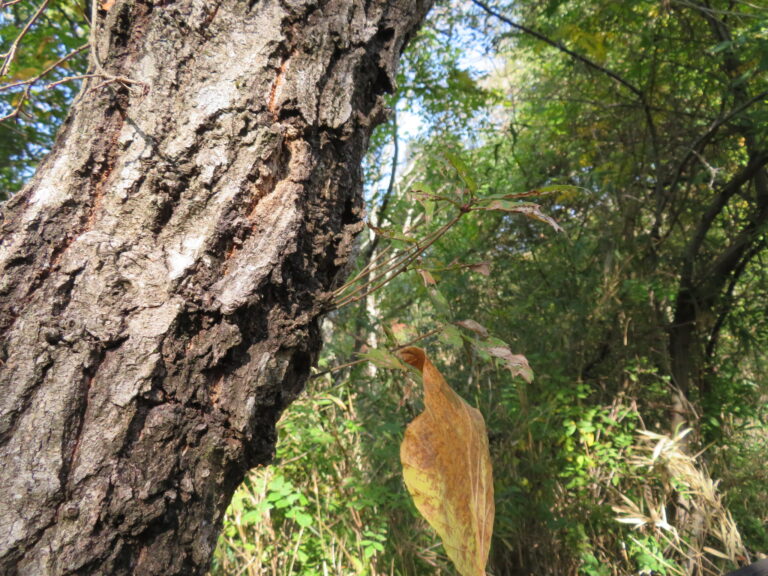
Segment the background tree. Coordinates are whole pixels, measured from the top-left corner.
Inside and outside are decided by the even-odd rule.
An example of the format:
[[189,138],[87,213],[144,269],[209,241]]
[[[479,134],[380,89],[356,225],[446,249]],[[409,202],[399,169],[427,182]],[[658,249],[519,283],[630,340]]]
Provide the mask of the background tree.
[[[429,7],[429,2],[186,2],[160,3],[120,0],[92,7],[88,75],[53,148],[27,186],[3,205],[0,304],[1,362],[0,444],[2,448],[0,572],[11,574],[198,574],[206,571],[224,511],[246,470],[272,458],[275,419],[302,387],[321,344],[317,321],[344,268],[362,214],[360,164],[371,129],[386,116],[381,95],[393,87],[397,57]],[[5,48],[3,71],[11,74],[11,101],[5,100],[10,132],[31,134],[45,117],[26,113],[54,105],[32,93],[21,47],[12,41],[47,26],[44,1],[36,10],[8,1],[18,33]],[[17,164],[4,172],[11,188],[18,181]],[[6,148],[5,157],[24,162],[30,159]]]

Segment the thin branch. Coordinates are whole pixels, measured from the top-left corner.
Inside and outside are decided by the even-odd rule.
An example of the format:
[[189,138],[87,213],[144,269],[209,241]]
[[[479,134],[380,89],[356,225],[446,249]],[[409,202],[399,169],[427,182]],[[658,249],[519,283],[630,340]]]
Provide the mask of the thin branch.
[[[396,182],[397,167],[399,160],[399,145],[397,115],[395,106],[393,113],[393,151],[391,165],[391,169],[388,187],[384,195],[379,208],[376,226],[381,226],[387,211],[390,202],[393,195]],[[381,236],[376,234],[365,252],[365,260],[370,259],[375,252],[380,242]]]
[[[720,128],[752,106],[768,96],[768,90],[749,98],[744,85],[735,84],[729,89],[735,101],[741,103],[727,114],[723,114],[711,124],[709,128],[694,142],[678,165],[667,195],[661,201],[657,208],[653,234],[660,242],[670,236],[681,212],[673,210],[667,233],[662,238],[658,233],[661,223],[661,214],[666,207],[667,203],[682,179],[683,172],[688,164],[697,152],[701,152],[717,133]],[[695,4],[687,4],[690,8],[697,9],[709,26],[716,40],[723,42],[732,41],[732,36],[724,21],[718,20],[706,7]],[[735,78],[736,72],[741,66],[733,51],[726,51],[721,67],[728,77]],[[746,133],[747,151],[752,155],[754,146],[750,145],[752,138]]]
[[84,50],[88,48],[89,44],[87,43],[75,49],[51,65],[36,76],[30,79],[0,86],[0,92],[26,85],[33,85],[56,68]]
[[334,296],[338,296],[347,290],[358,281],[367,276],[372,274],[383,266],[386,266],[390,260],[387,260],[380,262],[390,251],[392,247],[388,246],[382,250],[372,259],[367,263],[365,267],[352,278],[343,285],[334,291]]
[[686,278],[693,283],[693,267],[705,239],[715,220],[733,196],[738,193],[742,186],[754,178],[756,174],[768,164],[768,153],[764,153],[758,156],[751,158],[747,165],[728,182],[712,200],[710,204],[700,218],[692,239],[685,253],[681,275]]
[[[314,379],[363,363],[368,362],[369,358],[358,358],[358,359],[341,364],[310,376],[310,379]],[[435,328],[417,337],[406,343],[392,349],[393,353],[413,345],[440,332],[442,328]]]
[[[89,47],[91,43],[87,43],[77,48],[66,55],[50,66],[33,78],[26,80],[0,86],[0,92],[23,86],[26,86],[19,101],[12,111],[0,118],[0,122],[4,121],[17,116],[21,113],[25,102],[29,99],[32,87],[45,76],[65,62]],[[96,89],[117,81],[125,86],[132,85],[141,86],[144,90],[148,86],[143,82],[139,81],[123,76],[117,76],[104,72],[98,73],[84,74],[68,76],[48,84],[44,88],[47,90],[68,82],[79,80],[96,78],[105,80],[93,88]]]
[[593,69],[606,75],[619,83],[636,96],[642,108],[649,134],[656,174],[656,187],[655,192],[657,196],[661,197],[662,184],[661,179],[661,159],[658,130],[655,125],[652,108],[644,91],[622,77],[617,73],[570,49],[560,42],[552,39],[537,31],[513,21],[491,8],[482,0],[472,0],[472,2],[488,14],[498,19],[511,27],[521,31],[551,46]]
[[704,133],[699,136],[690,146],[686,155],[679,164],[675,173],[670,189],[674,190],[681,178],[686,165],[696,154],[701,152],[703,148],[711,139],[721,127],[729,122],[734,118],[755,104],[760,102],[768,97],[768,89],[749,99],[726,114],[715,120]]
[[[389,247],[383,250],[359,273],[351,280],[347,282],[339,288],[333,292],[334,297],[347,297],[360,291],[367,285],[376,279],[384,277],[400,265],[400,263],[407,259],[410,253],[420,251],[420,244],[431,238],[439,230],[431,233],[424,239],[420,242],[416,242],[415,247],[410,247],[403,252],[394,255],[388,259],[378,263],[374,267],[373,263],[379,261],[385,253],[389,251]],[[368,281],[351,292],[346,292],[359,280],[367,276],[370,277]],[[373,277],[373,273],[378,273],[378,276]]]
[[[101,78],[106,80],[92,88],[97,89],[115,82],[119,83],[126,87],[131,84],[141,86],[143,91],[148,91],[148,86],[146,83],[123,76],[114,75],[108,72],[105,68],[102,60],[98,52],[97,33],[97,24],[99,0],[92,0],[91,7],[90,36],[91,54],[95,71],[94,73],[83,75],[79,77],[88,80],[95,78]],[[72,77],[73,78],[63,79],[60,82],[49,85],[50,87],[66,81],[80,78]],[[92,89],[89,86],[88,90]]]
[[91,54],[93,57],[97,71],[101,72],[103,69],[102,63],[98,52],[98,48],[96,40],[98,11],[99,0],[91,0],[91,7],[90,30],[90,43],[92,46]]
[[[752,14],[730,10],[720,10],[694,3],[681,0],[674,0],[675,3],[682,6],[694,9],[710,16],[734,16],[742,18],[754,18],[758,19],[763,17],[761,13],[756,14]],[[764,10],[765,9],[749,2],[739,2],[743,5],[759,11]]]
[[[0,92],[23,86],[25,87],[16,105],[12,111],[0,118],[0,122],[6,121],[19,115],[22,111],[24,104],[30,97],[32,87],[45,76],[68,60],[87,48],[90,44],[84,44],[58,60],[33,78],[26,80],[0,86]],[[47,85],[46,89],[50,88],[58,83],[56,83]]]
[[644,95],[642,91],[616,73],[595,62],[583,55],[571,50],[558,41],[553,40],[541,33],[528,27],[515,22],[494,10],[481,0],[472,0],[472,2],[488,14],[498,19],[506,24],[531,36],[555,48],[577,60],[598,71],[611,77],[633,93],[642,100],[644,100]]
[[66,77],[47,85],[45,89],[49,89],[70,81],[85,79],[99,78],[105,81],[94,87],[94,89],[99,88],[113,82],[117,82],[126,85],[134,85],[146,87],[146,83],[123,76],[117,76],[102,72],[103,73],[97,73],[77,75]]
[[711,330],[707,340],[705,356],[708,359],[713,358],[718,344],[721,331],[726,319],[733,310],[734,293],[741,277],[750,262],[765,249],[766,244],[765,240],[757,243],[748,250],[743,256],[738,264],[734,269],[720,302],[719,309],[716,320]]
[[29,31],[31,27],[40,16],[48,4],[49,0],[43,0],[37,10],[14,40],[9,49],[5,54],[0,55],[4,60],[2,67],[0,67],[0,78],[6,75],[13,61],[20,42]]
[[0,118],[0,123],[15,117],[21,113],[24,103],[29,99],[30,93],[30,86],[27,86],[23,92],[17,104],[12,111],[5,115]]
[[381,288],[388,283],[395,277],[407,270],[408,266],[424,253],[434,243],[456,224],[465,212],[461,210],[454,218],[430,235],[426,241],[418,243],[414,249],[406,252],[404,256],[394,262],[378,276],[370,279],[350,293],[344,295],[326,311],[332,311],[358,301]]

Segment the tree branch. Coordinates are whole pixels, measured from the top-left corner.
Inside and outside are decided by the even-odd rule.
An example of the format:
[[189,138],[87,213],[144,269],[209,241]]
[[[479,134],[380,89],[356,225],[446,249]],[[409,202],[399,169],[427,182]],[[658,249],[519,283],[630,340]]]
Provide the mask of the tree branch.
[[49,1],[50,0],[43,0],[37,10],[14,40],[9,49],[5,54],[0,55],[4,60],[2,67],[0,67],[0,78],[6,75],[14,59],[19,44],[23,38],[29,31],[34,23],[40,16],[45,9]]
[[553,40],[541,33],[528,27],[515,22],[494,10],[481,0],[472,0],[472,2],[488,14],[498,19],[506,24],[531,36],[553,47],[592,68],[610,77],[618,82],[633,93],[644,102],[644,95],[642,91],[616,73],[593,61],[585,56],[571,50],[558,41]]
[[617,73],[595,62],[589,58],[568,48],[560,42],[553,40],[542,33],[513,21],[491,8],[482,0],[472,0],[472,2],[488,14],[496,18],[510,26],[527,34],[551,46],[593,69],[611,78],[634,94],[637,98],[642,109],[648,131],[653,157],[652,161],[655,167],[655,178],[656,182],[655,193],[659,198],[662,192],[661,173],[661,160],[658,131],[653,118],[652,109],[644,92],[639,88],[622,77]]
[[[378,212],[378,217],[375,226],[380,227],[386,214],[389,203],[394,192],[394,188],[396,183],[397,167],[399,160],[399,145],[397,115],[396,116],[396,108],[393,113],[393,152],[391,164],[391,169],[388,187],[382,199]],[[364,261],[369,260],[375,252],[380,242],[381,236],[376,234],[364,254]]]
[[683,159],[679,163],[674,177],[670,186],[670,190],[674,190],[681,178],[686,165],[693,159],[697,153],[701,153],[703,148],[717,132],[720,128],[737,116],[755,104],[760,102],[768,97],[768,89],[747,100],[726,114],[715,120],[703,134],[702,134],[692,143]]
[[705,358],[710,359],[714,357],[716,347],[719,341],[719,336],[726,319],[732,310],[732,304],[735,289],[741,277],[747,266],[765,247],[765,240],[757,243],[749,250],[743,256],[731,274],[728,285],[719,304],[719,309],[716,320],[708,336],[705,354]]
[[687,278],[693,285],[693,266],[703,243],[714,221],[730,200],[741,188],[745,184],[756,176],[768,163],[768,152],[765,152],[754,158],[722,188],[712,201],[700,219],[692,240],[685,254],[681,278]]
[[[67,61],[87,48],[90,44],[86,43],[72,51],[51,65],[33,78],[26,80],[0,86],[0,92],[24,86],[25,88],[19,101],[11,112],[1,117],[0,116],[0,123],[16,116],[20,113],[25,102],[29,97],[32,86],[52,71],[60,66]],[[48,85],[46,89],[50,88],[65,81],[76,79],[80,77],[70,77],[58,81]]]

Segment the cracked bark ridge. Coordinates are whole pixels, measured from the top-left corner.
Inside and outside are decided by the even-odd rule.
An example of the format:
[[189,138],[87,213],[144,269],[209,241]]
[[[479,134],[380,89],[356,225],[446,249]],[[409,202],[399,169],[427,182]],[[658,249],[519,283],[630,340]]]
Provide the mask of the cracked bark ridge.
[[362,215],[360,162],[372,127],[384,118],[381,95],[393,87],[397,57],[429,8],[429,0],[268,0],[259,2],[184,0],[176,2],[121,0],[99,18],[96,46],[105,71],[143,83],[129,86],[93,81],[82,93],[60,133],[56,146],[25,190],[2,207],[0,246],[0,502],[0,574],[205,574],[226,506],[246,470],[271,459],[276,418],[303,386],[320,346],[317,322],[327,295],[338,283]]

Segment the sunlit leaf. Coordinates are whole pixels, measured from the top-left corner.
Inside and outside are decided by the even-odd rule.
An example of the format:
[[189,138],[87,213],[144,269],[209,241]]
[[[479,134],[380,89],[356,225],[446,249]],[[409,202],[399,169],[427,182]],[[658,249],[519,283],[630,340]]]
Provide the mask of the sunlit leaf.
[[404,361],[418,369],[423,375],[425,410],[407,427],[401,449],[401,458],[405,483],[419,511],[440,536],[447,553],[462,576],[484,576],[489,552],[494,518],[493,482],[487,432],[483,418],[478,410],[470,406],[449,387],[442,375],[427,358],[423,350],[411,347],[403,350],[400,354]]

